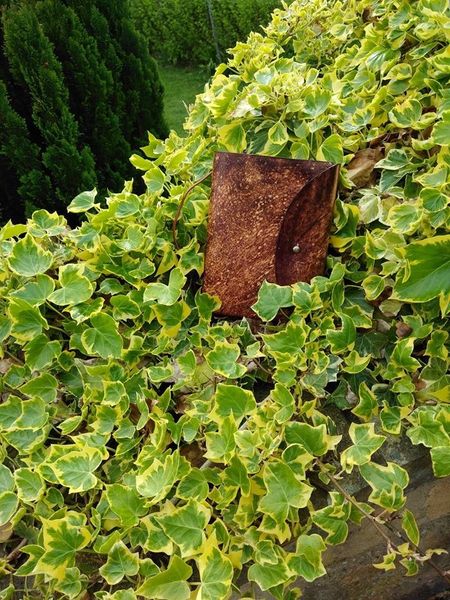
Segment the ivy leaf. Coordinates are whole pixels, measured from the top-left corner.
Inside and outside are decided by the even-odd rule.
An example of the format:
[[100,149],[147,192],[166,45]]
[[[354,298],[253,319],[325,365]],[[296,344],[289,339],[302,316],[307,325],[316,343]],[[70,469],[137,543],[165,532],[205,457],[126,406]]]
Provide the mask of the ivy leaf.
[[330,349],[333,354],[338,354],[348,349],[352,350],[356,339],[356,329],[353,320],[348,316],[343,313],[339,315],[342,323],[342,328],[339,330],[329,329],[326,334],[327,339],[330,345]]
[[220,417],[226,417],[231,415],[239,422],[244,416],[248,416],[256,407],[256,403],[255,398],[252,392],[241,388],[235,385],[230,385],[219,383],[215,396],[215,410]]
[[102,456],[99,450],[92,448],[86,447],[81,450],[75,450],[71,451],[59,458],[52,464],[52,468],[60,484],[68,487],[70,493],[84,492],[94,487],[97,482],[97,478],[93,473],[100,465],[102,461]]
[[34,306],[43,304],[45,301],[53,291],[55,286],[54,280],[47,275],[43,274],[38,274],[34,280],[29,281],[21,288],[14,293],[13,296],[20,298],[26,301],[30,304]]
[[205,529],[210,519],[211,514],[209,510],[204,506],[195,501],[191,500],[185,506],[176,509],[170,514],[157,517],[157,521],[162,527],[166,535],[179,547],[182,557],[190,557],[197,554],[201,551],[201,547],[205,540]]
[[45,490],[45,484],[41,476],[37,473],[28,468],[20,468],[15,471],[14,476],[15,482],[17,489],[17,494],[20,500],[29,503],[40,499]]
[[450,444],[445,446],[438,446],[431,449],[431,454],[433,470],[435,477],[444,477],[450,475]]
[[386,439],[385,436],[375,434],[373,423],[363,424],[359,424],[351,423],[349,431],[350,437],[354,445],[343,451],[341,455],[341,463],[344,470],[349,473],[355,465],[362,465],[370,461],[372,454],[378,450],[383,444]]
[[220,143],[227,151],[243,153],[247,146],[246,134],[242,125],[238,122],[225,125],[219,128],[217,132]]
[[377,414],[378,410],[378,404],[377,399],[375,395],[367,385],[364,381],[359,385],[358,392],[359,402],[355,408],[353,408],[351,412],[357,416],[363,421],[367,421],[371,419],[372,415]]
[[301,351],[307,335],[307,329],[302,325],[290,322],[287,326],[277,333],[262,335],[266,348],[268,353],[273,355],[276,357],[281,354],[288,355],[298,354]]
[[137,590],[137,594],[149,600],[188,600],[190,597],[190,589],[187,580],[192,576],[192,568],[176,555],[173,555],[166,570],[146,580]]
[[229,593],[233,576],[233,566],[230,560],[216,547],[210,547],[198,560],[201,583],[198,593],[198,600],[225,600],[229,597]]
[[402,518],[402,527],[408,537],[413,544],[417,546],[420,540],[420,533],[414,516],[412,512],[405,508]]
[[281,308],[292,306],[292,288],[288,286],[282,286],[264,281],[259,289],[257,302],[250,308],[264,321],[270,321],[275,318]]
[[385,466],[370,462],[360,466],[359,469],[362,476],[373,489],[369,497],[370,501],[388,510],[398,510],[403,507],[405,500],[403,492],[409,481],[409,477],[407,471],[398,465],[390,462]]
[[334,164],[342,164],[344,160],[342,141],[341,135],[336,134],[332,134],[326,138],[320,147],[317,153],[317,160],[322,160],[330,162]]
[[25,394],[31,397],[36,396],[40,398],[48,404],[52,402],[56,399],[57,393],[58,383],[55,377],[48,373],[44,373],[33,379],[31,379],[20,388],[21,393]]
[[314,456],[322,456],[334,447],[340,440],[340,436],[329,436],[325,424],[314,426],[305,423],[295,422],[291,422],[286,425],[285,432],[285,439],[288,444],[298,444],[304,448],[308,453]]
[[240,355],[240,348],[237,344],[226,342],[216,342],[214,349],[206,353],[205,357],[208,364],[215,372],[224,377],[232,379],[240,378],[246,371],[246,367],[243,365],[237,362]]
[[27,344],[25,351],[25,357],[27,365],[33,370],[41,370],[52,363],[61,353],[61,344],[57,341],[50,341],[48,337],[44,334],[42,334],[37,336]]
[[159,167],[155,166],[151,166],[153,167],[147,170],[143,177],[145,184],[146,182],[147,190],[152,194],[159,195],[163,191],[164,187],[165,180],[165,176]]
[[51,519],[41,518],[43,526],[43,543],[45,551],[38,561],[36,568],[36,573],[43,573],[60,580],[64,578],[67,567],[73,567],[76,553],[79,550],[87,546],[91,540],[92,534],[86,526],[86,516],[69,510],[64,517],[57,519]]
[[410,302],[425,302],[442,295],[450,295],[450,235],[436,236],[411,243],[403,249],[404,257],[407,263],[407,270],[403,271],[403,278],[399,275],[394,286],[392,298]]
[[65,305],[78,304],[86,301],[91,297],[94,289],[92,284],[87,277],[81,274],[81,268],[75,264],[68,264],[59,268],[59,281],[61,287],[53,292],[48,299],[55,304],[60,305]]
[[236,422],[232,416],[227,416],[219,424],[219,428],[218,432],[207,432],[205,436],[207,451],[205,455],[206,458],[212,461],[219,462],[228,462],[235,449],[236,444],[235,437],[237,430]]
[[306,506],[313,490],[310,486],[297,480],[291,468],[280,461],[270,463],[265,467],[263,476],[264,482],[267,492],[265,496],[260,500],[259,509],[263,512],[270,515],[278,523],[284,522],[287,518],[290,507],[301,508]]
[[299,575],[309,583],[326,574],[322,561],[322,554],[326,547],[322,537],[317,534],[301,535],[297,538],[296,550],[295,554],[291,556],[288,562],[289,568]]
[[123,542],[120,540],[114,544],[108,554],[107,562],[99,570],[100,575],[104,578],[109,585],[114,585],[118,583],[126,576],[133,576],[137,574],[139,570],[139,553],[132,553]]
[[0,527],[8,523],[15,513],[18,506],[18,499],[15,493],[11,491],[4,491],[0,493]]
[[116,483],[111,485],[106,486],[105,497],[111,509],[120,519],[122,526],[127,527],[131,527],[136,526],[139,522],[139,518],[146,514],[147,510],[145,504],[145,500],[132,488]]
[[285,582],[289,579],[291,573],[285,564],[280,559],[277,564],[252,564],[248,571],[248,579],[251,581],[255,581],[262,591],[269,590]]
[[45,250],[36,243],[31,235],[27,235],[15,244],[11,255],[8,261],[10,269],[19,275],[27,277],[32,277],[36,275],[45,273],[50,267],[53,261],[53,257],[51,252]]
[[151,283],[146,286],[143,298],[144,302],[148,302],[151,300],[155,300],[160,304],[169,306],[174,304],[179,299],[182,289],[186,282],[186,278],[178,267],[171,271],[168,285],[161,283]]
[[96,354],[104,358],[120,358],[122,350],[122,338],[117,330],[117,325],[113,318],[106,314],[98,314],[91,317],[90,321],[93,327],[84,331],[81,337],[83,345],[88,353]]
[[0,464],[0,493],[7,491],[13,491],[15,482],[12,474],[9,468],[2,464]]
[[41,334],[43,329],[48,329],[48,323],[42,316],[38,308],[34,307],[24,300],[17,298],[12,298],[10,302],[8,310],[12,323],[12,333],[18,340],[23,341],[31,340],[35,337]]
[[152,462],[149,467],[137,475],[136,480],[136,488],[139,494],[146,498],[152,498],[152,504],[157,503],[167,495],[176,481],[180,465],[180,456],[177,452],[166,455],[163,462],[156,458]]
[[83,213],[88,211],[93,208],[99,208],[100,204],[95,204],[95,199],[97,195],[97,191],[95,187],[92,191],[85,191],[77,195],[67,207],[67,211],[73,213]]

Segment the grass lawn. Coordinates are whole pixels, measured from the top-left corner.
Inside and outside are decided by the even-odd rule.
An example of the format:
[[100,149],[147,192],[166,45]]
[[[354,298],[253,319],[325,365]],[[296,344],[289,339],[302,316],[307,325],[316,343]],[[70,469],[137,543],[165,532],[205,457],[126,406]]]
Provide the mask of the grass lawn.
[[201,93],[206,82],[210,78],[206,69],[197,67],[178,67],[170,65],[159,64],[159,70],[161,79],[165,88],[164,103],[164,114],[168,125],[171,129],[175,129],[178,133],[182,133],[183,129],[182,125],[185,119],[187,112],[187,106],[193,102],[197,94]]

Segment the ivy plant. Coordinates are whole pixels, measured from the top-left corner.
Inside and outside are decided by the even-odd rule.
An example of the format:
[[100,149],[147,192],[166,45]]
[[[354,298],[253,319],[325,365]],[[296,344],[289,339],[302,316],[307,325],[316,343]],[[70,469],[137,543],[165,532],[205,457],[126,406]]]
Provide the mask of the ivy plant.
[[[428,448],[435,477],[450,476],[450,421],[447,318],[450,298],[449,174],[449,15],[446,0],[354,0],[345,11],[340,0],[297,0],[277,11],[263,34],[251,34],[246,43],[239,43],[189,110],[183,137],[173,133],[163,142],[150,135],[146,146],[130,160],[142,174],[148,191],[136,196],[131,182],[101,205],[94,189],[76,196],[69,209],[83,217],[82,225],[72,230],[60,215],[39,209],[25,225],[8,224],[0,230],[1,378],[0,429],[0,536],[6,550],[0,562],[4,598],[59,598],[208,600],[259,596],[261,589],[278,599],[299,597],[297,586],[326,575],[323,558],[328,546],[345,543],[351,523],[362,525],[372,537],[374,525],[387,549],[378,569],[400,567],[412,576],[440,550],[422,547],[419,529],[407,501],[408,469],[386,458],[385,445],[399,439]],[[234,320],[217,317],[219,301],[201,291],[212,158],[220,150],[333,161],[342,165],[326,272],[310,282],[281,287],[266,281],[254,309],[259,318]],[[357,475],[369,491],[365,501],[354,499],[350,483]],[[183,204],[186,191],[202,179]]]

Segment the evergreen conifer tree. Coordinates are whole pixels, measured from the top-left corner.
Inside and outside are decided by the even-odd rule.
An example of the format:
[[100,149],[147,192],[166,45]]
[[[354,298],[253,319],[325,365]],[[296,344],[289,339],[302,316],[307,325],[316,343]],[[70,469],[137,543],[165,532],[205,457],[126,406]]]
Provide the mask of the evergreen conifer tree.
[[167,133],[162,116],[162,90],[155,64],[149,56],[144,42],[134,30],[126,2],[121,0],[108,1],[96,0],[0,0],[0,173],[2,197],[1,220],[10,218],[19,222],[33,206],[62,211],[77,193],[98,186],[103,193],[108,189],[117,189],[132,172],[128,158],[133,150],[146,143],[147,130],[162,137]]

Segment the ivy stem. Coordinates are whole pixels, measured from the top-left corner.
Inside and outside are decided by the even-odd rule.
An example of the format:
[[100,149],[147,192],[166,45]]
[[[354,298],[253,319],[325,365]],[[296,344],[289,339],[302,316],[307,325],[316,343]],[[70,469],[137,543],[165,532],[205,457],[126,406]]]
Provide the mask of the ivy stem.
[[22,547],[26,545],[27,544],[27,540],[26,539],[22,539],[20,543],[6,556],[5,561],[9,562],[14,559],[16,555],[20,553]]
[[67,320],[67,316],[66,316],[51,304],[47,301],[45,301],[46,306],[59,315],[63,320]]
[[179,249],[177,238],[177,227],[180,217],[183,208],[185,203],[188,196],[191,192],[197,186],[211,176],[212,170],[191,185],[183,195],[178,206],[176,214],[172,224],[172,233],[174,245],[177,250]]
[[[343,488],[335,477],[328,472],[324,464],[317,458],[317,463],[320,469],[331,482],[338,492],[339,491],[344,497],[350,503],[369,520],[378,532],[385,540],[389,547],[400,553],[397,544],[393,542],[389,535],[384,530],[375,517],[368,512]],[[411,544],[422,558],[426,559],[432,568],[448,583],[450,583],[450,575],[439,567],[433,560],[428,559],[420,547],[412,542],[410,542]],[[408,542],[399,531],[392,527],[387,523],[383,521],[383,525],[393,533],[400,537],[404,542]]]

